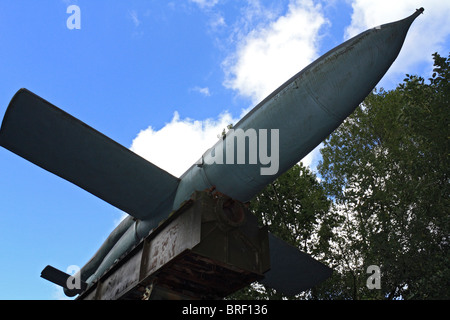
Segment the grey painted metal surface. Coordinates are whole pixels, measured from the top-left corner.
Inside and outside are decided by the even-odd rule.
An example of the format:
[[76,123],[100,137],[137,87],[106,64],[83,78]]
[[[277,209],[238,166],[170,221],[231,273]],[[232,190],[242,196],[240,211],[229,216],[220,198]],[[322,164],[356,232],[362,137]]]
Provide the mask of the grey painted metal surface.
[[[419,10],[406,19],[367,30],[328,52],[294,76],[260,103],[235,125],[234,129],[279,129],[279,172],[274,176],[260,174],[260,165],[212,165],[194,166],[182,176],[174,204],[175,208],[193,192],[192,186],[201,189],[213,185],[222,192],[243,202],[249,201],[253,196],[268,184],[303,158],[331,133],[364,99],[382,78],[399,53],[411,23],[423,11]],[[210,149],[202,157],[207,161],[212,156]],[[227,135],[225,139],[234,139],[234,135]]]
[[[19,90],[10,103],[0,129],[0,145],[75,184],[130,214],[128,218],[113,232],[96,254],[81,270],[81,278],[89,284],[100,278],[111,265],[133,247],[174,210],[178,209],[195,191],[215,187],[218,191],[242,202],[248,201],[267,185],[305,156],[334,130],[358,105],[380,80],[398,55],[411,23],[424,9],[418,9],[411,17],[368,30],[338,46],[321,57],[294,76],[260,103],[235,125],[235,129],[249,130],[274,129],[279,130],[279,168],[274,175],[261,175],[262,164],[214,164],[212,150],[225,149],[226,143],[234,139],[237,131],[231,132],[203,155],[202,159],[190,168],[178,179],[136,155],[100,133],[25,89]],[[285,293],[300,292],[304,285],[298,277],[299,270],[297,264],[281,265],[273,262],[273,268],[265,275],[273,287]],[[269,237],[270,247],[282,251],[291,256],[286,262],[294,261],[303,254],[273,237]],[[247,148],[246,158],[250,156]],[[269,147],[268,153],[274,150]]]
[[157,209],[159,203],[147,195],[151,194],[162,200],[172,200],[176,190],[179,180],[102,134],[26,89],[21,89],[12,99],[4,117],[0,137],[0,144],[6,148],[39,166],[73,183],[122,210],[139,219],[144,219]]

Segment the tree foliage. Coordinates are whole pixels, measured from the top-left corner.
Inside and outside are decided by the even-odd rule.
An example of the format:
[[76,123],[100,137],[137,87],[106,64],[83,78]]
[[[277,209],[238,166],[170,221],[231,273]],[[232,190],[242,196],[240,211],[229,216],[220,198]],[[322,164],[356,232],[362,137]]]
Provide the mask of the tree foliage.
[[[321,151],[323,159],[318,168],[326,184],[328,193],[333,202],[332,210],[339,220],[339,225],[334,227],[329,260],[337,266],[342,298],[433,299],[450,297],[449,246],[449,168],[448,164],[449,146],[449,59],[443,58],[436,53],[434,57],[434,72],[428,83],[421,77],[408,75],[396,89],[388,92],[382,90],[371,93],[351,116],[325,141],[325,146]],[[368,275],[364,272],[369,265],[381,266],[381,290],[368,290],[365,284]]]
[[[334,269],[333,276],[318,286],[296,297],[307,299],[450,299],[449,222],[449,126],[450,111],[449,96],[450,90],[449,59],[435,53],[433,73],[427,84],[423,77],[408,75],[393,91],[374,90],[356,110],[325,141],[321,151],[323,159],[318,166],[321,181],[307,168],[297,165],[266,187],[251,203],[251,208],[260,218],[261,223],[269,226],[270,231]],[[282,298],[279,294],[260,285],[252,285],[236,294],[231,298]],[[366,286],[369,275],[366,270],[371,265],[379,266],[381,271],[381,289],[370,289]]]
[[[328,212],[331,201],[326,196],[325,189],[311,170],[299,163],[293,167],[268,186],[250,202],[250,210],[258,216],[261,225],[266,225],[271,233],[312,256],[320,259],[321,251],[317,237],[324,217]],[[229,297],[233,299],[277,299],[286,298],[272,289],[266,288],[260,284],[254,284]]]

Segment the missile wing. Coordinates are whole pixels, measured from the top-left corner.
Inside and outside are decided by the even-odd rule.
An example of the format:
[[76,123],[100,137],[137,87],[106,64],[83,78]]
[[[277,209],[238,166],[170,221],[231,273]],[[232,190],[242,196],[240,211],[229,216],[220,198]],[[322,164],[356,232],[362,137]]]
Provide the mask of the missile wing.
[[139,219],[145,219],[149,212],[153,211],[157,205],[147,194],[153,194],[159,198],[169,198],[174,196],[179,180],[173,176],[135,154],[129,150],[31,92],[25,89],[20,89],[12,99],[3,120],[0,136],[0,144],[4,147],[37,165],[69,181],[122,210]]
[[[219,192],[241,202],[249,201],[268,184],[299,161],[329,135],[363,100],[381,79],[398,55],[410,26],[416,17],[423,12],[422,8],[405,19],[365,31],[328,52],[287,81],[249,112],[238,123],[179,178],[175,177],[140,157],[97,131],[26,89],[20,89],[10,102],[0,129],[0,145],[43,168],[77,185],[130,215],[111,234],[95,255],[80,271],[82,283],[88,286],[99,278],[122,256],[130,250],[173,211],[178,209],[196,191],[214,188]],[[270,234],[269,239],[271,269],[264,274],[263,282],[285,294],[294,294],[315,285],[329,276],[332,270]],[[48,267],[44,273],[47,279],[60,283],[68,277]],[[248,138],[250,143],[238,146]]]

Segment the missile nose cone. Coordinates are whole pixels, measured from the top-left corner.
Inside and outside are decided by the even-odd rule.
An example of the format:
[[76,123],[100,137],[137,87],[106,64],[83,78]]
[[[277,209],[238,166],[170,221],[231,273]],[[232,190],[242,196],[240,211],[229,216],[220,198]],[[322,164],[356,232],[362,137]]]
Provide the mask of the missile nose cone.
[[424,12],[424,8],[422,7],[418,9],[415,10],[417,11],[413,14],[411,16],[413,20],[418,17],[418,16]]
[[406,28],[406,32],[407,31],[412,23],[418,16],[424,12],[424,8],[422,7],[418,9],[416,9],[416,11],[414,13],[407,17],[401,20],[394,22],[386,24],[385,26],[394,25],[394,24],[401,25]]
[[339,121],[343,120],[351,114],[359,103],[365,98],[381,79],[395,60],[399,53],[411,24],[424,10],[420,7],[415,13],[408,17],[398,21],[382,25],[368,30],[348,40],[326,54],[316,67],[310,69],[306,86],[312,98],[331,116]]

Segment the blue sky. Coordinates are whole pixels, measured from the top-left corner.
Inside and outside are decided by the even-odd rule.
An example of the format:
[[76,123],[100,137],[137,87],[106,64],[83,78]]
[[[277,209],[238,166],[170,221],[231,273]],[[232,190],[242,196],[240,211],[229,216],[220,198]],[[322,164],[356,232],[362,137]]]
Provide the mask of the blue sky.
[[[11,98],[19,88],[27,88],[125,146],[176,175],[180,175],[213,144],[217,136],[228,123],[234,123],[247,111],[284,81],[330,49],[365,29],[406,17],[423,5],[425,12],[413,24],[401,54],[379,85],[391,89],[404,78],[405,73],[429,76],[432,66],[431,54],[437,51],[446,57],[450,48],[450,3],[441,0],[379,1],[347,0],[324,1],[202,0],[169,1],[133,0],[128,1],[84,0],[0,0],[0,114],[2,119]],[[64,271],[71,265],[83,266],[94,253],[123,216],[122,212],[75,186],[45,171],[0,147],[0,299],[58,299],[63,297],[61,290],[39,277],[41,269],[50,264]],[[71,4],[80,7],[80,29],[68,29],[67,20],[72,16],[66,10]],[[303,161],[313,169],[319,158],[316,150]]]

